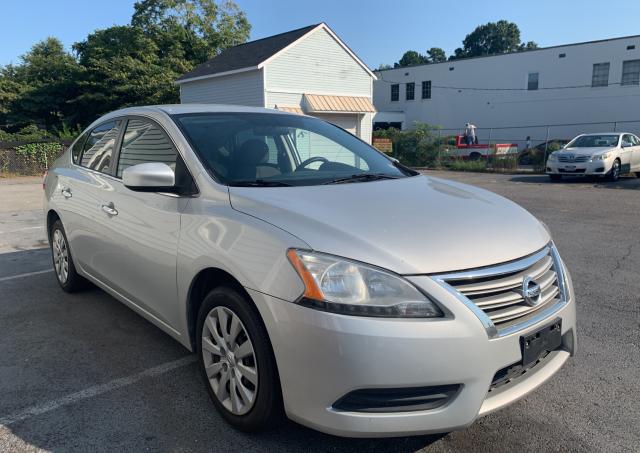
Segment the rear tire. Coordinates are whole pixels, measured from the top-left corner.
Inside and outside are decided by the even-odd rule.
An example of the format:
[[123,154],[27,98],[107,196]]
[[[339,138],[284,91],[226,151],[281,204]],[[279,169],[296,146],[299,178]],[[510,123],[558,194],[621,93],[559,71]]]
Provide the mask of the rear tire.
[[640,172],[635,172],[636,177],[639,178],[640,178]]
[[609,172],[608,176],[608,180],[612,182],[618,181],[620,174],[621,168],[621,164],[620,160],[616,159],[613,164],[611,169]]
[[475,161],[479,160],[482,156],[480,153],[476,152],[471,152],[469,156],[469,160],[474,161]]
[[283,410],[281,390],[274,354],[264,325],[252,302],[232,288],[221,287],[213,290],[206,296],[199,310],[196,334],[197,349],[201,373],[210,396],[218,411],[229,424],[245,432],[255,432],[270,428],[278,424],[283,419]]
[[52,226],[50,232],[50,238],[53,263],[56,278],[61,288],[68,293],[72,293],[80,290],[86,288],[88,282],[77,273],[69,245],[64,228],[60,220],[56,220]]
[[554,174],[549,174],[550,179],[553,181],[558,181],[562,179],[562,175]]

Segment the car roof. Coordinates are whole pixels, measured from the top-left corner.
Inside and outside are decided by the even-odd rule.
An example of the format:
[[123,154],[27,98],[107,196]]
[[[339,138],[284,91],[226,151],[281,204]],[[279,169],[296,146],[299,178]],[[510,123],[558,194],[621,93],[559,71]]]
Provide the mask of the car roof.
[[580,136],[590,136],[609,135],[615,135],[632,134],[629,132],[600,132],[598,133],[590,133],[580,134]]
[[234,113],[238,112],[257,113],[292,114],[287,112],[259,107],[252,107],[236,105],[212,104],[169,104],[165,105],[155,105],[131,107],[120,109],[109,114],[110,115],[117,115],[132,114],[150,112],[163,112],[171,115],[175,114],[194,113]]

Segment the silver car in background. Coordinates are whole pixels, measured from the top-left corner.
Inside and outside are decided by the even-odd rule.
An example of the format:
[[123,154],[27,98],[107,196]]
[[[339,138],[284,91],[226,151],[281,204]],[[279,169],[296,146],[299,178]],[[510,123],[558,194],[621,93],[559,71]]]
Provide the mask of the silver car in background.
[[479,416],[495,411],[530,393],[557,372],[576,349],[575,299],[571,279],[545,225],[516,204],[485,190],[422,175],[385,156],[346,131],[315,118],[258,108],[203,105],[181,105],[132,108],[116,111],[95,121],[54,165],[45,178],[45,210],[56,275],[63,290],[76,291],[88,281],[100,287],[198,354],[201,372],[215,407],[230,424],[250,432],[277,422],[283,414],[307,427],[342,436],[395,436],[452,431],[469,425]]

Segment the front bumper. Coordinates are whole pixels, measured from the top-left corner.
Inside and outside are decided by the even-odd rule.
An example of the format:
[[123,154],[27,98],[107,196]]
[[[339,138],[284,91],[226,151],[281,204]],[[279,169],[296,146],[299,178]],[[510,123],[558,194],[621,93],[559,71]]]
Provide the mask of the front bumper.
[[577,162],[575,163],[569,162],[547,161],[545,170],[547,174],[562,175],[606,175],[611,170],[613,159],[609,159],[604,161],[582,162]]
[[[304,425],[330,434],[353,437],[378,437],[413,435],[452,431],[466,427],[478,417],[508,405],[532,391],[552,376],[575,351],[575,306],[573,290],[569,283],[569,302],[549,318],[512,335],[489,339],[484,327],[474,313],[429,277],[413,277],[412,281],[433,296],[453,316],[439,320],[389,319],[354,317],[317,311],[249,290],[263,317],[270,337],[277,361],[286,413],[292,419]],[[331,405],[353,390],[437,386],[460,384],[462,388],[444,406],[433,409],[407,412],[364,413],[336,410]],[[521,360],[520,336],[538,329],[558,317],[562,319],[563,347],[550,354],[534,368],[512,382],[488,392],[496,372]]]

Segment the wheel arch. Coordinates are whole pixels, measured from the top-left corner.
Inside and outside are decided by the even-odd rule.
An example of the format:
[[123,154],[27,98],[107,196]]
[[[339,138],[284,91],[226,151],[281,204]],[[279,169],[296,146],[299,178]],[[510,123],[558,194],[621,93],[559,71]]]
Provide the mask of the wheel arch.
[[208,267],[199,271],[192,280],[187,295],[186,314],[189,342],[194,352],[197,348],[196,341],[197,316],[201,305],[205,297],[209,292],[218,287],[225,286],[235,289],[249,301],[257,314],[262,319],[253,299],[238,280],[228,272],[222,269],[214,267]]
[[51,240],[51,229],[54,223],[58,220],[60,220],[60,217],[58,213],[53,209],[49,209],[47,213],[46,220],[46,228],[47,236],[49,243]]

